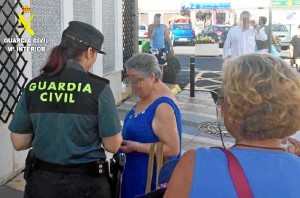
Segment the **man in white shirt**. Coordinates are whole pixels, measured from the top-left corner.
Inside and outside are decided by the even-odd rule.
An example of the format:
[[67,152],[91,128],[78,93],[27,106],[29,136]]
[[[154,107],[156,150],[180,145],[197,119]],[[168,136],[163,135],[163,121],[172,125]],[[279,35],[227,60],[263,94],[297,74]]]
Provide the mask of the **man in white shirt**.
[[248,53],[255,52],[256,40],[259,40],[264,41],[268,38],[265,32],[264,27],[260,28],[259,26],[256,26],[256,28],[250,28],[250,24],[249,21],[250,17],[250,13],[247,11],[243,11],[240,15],[240,21],[238,25],[230,29],[227,35],[227,37],[223,47],[223,58],[225,59],[233,57],[237,57],[244,54]]

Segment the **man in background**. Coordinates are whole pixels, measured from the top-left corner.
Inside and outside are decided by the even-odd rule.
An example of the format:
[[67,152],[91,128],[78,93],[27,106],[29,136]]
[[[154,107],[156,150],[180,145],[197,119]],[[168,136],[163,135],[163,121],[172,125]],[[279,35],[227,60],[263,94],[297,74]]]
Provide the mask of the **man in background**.
[[[265,16],[261,16],[260,18],[259,16],[259,27],[262,28],[262,27],[265,28],[265,33],[266,33],[268,37],[267,40],[264,41],[260,40],[256,40],[257,50],[260,52],[268,53],[269,52],[270,40],[269,36],[270,34],[270,27],[268,26],[266,26],[267,18]],[[274,34],[272,34],[272,40],[275,47],[278,52],[282,51],[281,50],[277,44],[277,42]]]
[[165,38],[170,48],[169,54],[173,56],[174,52],[172,44],[168,31],[168,27],[165,25],[161,23],[161,14],[157,13],[159,14],[155,14],[153,24],[150,24],[148,28],[148,36],[150,40],[150,48],[149,53],[155,55],[158,60],[158,62],[163,73],[163,68],[166,64],[167,53],[165,47]]
[[298,25],[298,27],[297,34],[293,36],[291,41],[290,44],[289,48],[290,50],[290,57],[291,57],[293,62],[291,63],[296,64],[297,64],[299,69],[300,63],[300,25]]
[[223,58],[225,59],[233,57],[237,57],[244,54],[248,53],[255,52],[256,44],[256,40],[259,40],[264,41],[268,38],[263,27],[256,26],[255,28],[250,28],[250,12],[246,11],[243,11],[240,15],[240,17],[239,24],[229,30],[226,40],[223,47]]

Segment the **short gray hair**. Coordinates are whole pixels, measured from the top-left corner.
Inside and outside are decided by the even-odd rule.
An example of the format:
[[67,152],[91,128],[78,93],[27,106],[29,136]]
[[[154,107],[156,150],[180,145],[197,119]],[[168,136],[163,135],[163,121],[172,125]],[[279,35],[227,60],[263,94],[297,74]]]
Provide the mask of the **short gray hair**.
[[126,69],[134,69],[139,72],[146,78],[150,77],[152,73],[154,73],[156,77],[157,80],[159,80],[162,74],[157,58],[154,55],[145,53],[140,53],[133,56],[128,60],[126,61],[125,65]]

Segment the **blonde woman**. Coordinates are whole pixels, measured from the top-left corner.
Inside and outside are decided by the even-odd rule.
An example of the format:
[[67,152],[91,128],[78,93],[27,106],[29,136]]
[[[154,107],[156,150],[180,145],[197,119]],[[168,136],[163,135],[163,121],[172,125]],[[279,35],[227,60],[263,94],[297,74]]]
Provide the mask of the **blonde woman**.
[[[238,160],[244,172],[249,184],[251,190],[254,198],[271,197],[284,197],[295,198],[300,197],[299,179],[300,177],[300,158],[285,151],[281,146],[281,139],[294,133],[300,128],[300,75],[292,69],[282,60],[270,54],[250,54],[241,56],[224,63],[223,72],[224,98],[222,104],[222,110],[224,117],[224,123],[227,129],[235,139],[236,143],[229,150]],[[165,197],[179,198],[190,197],[212,197],[233,198],[238,196],[228,169],[227,160],[224,153],[218,149],[211,149],[199,148],[199,149],[186,152],[175,169],[165,195]]]

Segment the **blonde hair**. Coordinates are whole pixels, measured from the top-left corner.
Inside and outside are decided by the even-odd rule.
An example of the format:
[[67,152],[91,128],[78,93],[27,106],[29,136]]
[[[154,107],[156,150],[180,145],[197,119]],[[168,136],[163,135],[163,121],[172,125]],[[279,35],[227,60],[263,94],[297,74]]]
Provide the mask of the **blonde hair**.
[[238,58],[225,62],[223,66],[223,79],[225,100],[229,105],[228,116],[232,118],[233,122],[238,128],[242,137],[250,139],[260,139],[260,140],[286,137],[296,132],[300,127],[300,75],[295,71],[285,62],[279,58],[268,54],[256,53],[244,55]]

